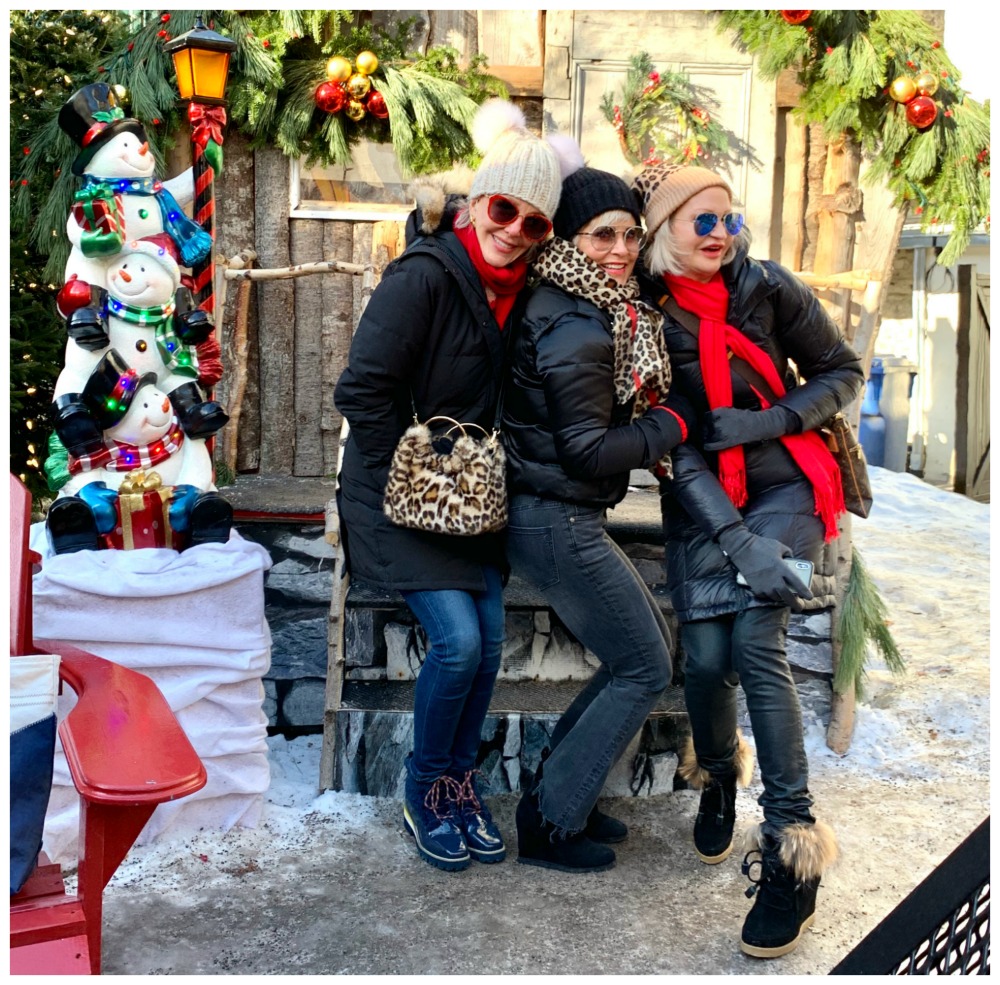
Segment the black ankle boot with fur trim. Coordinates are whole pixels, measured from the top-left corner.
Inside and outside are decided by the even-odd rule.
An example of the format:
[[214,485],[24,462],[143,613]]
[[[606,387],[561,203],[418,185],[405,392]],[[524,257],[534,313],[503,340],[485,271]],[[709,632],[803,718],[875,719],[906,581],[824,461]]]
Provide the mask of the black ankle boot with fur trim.
[[707,864],[718,864],[725,860],[732,852],[736,813],[736,798],[737,786],[747,787],[752,777],[753,755],[749,745],[737,730],[737,748],[732,761],[732,769],[722,774],[711,774],[698,764],[692,740],[688,738],[679,755],[678,775],[691,787],[702,791],[693,834],[696,855]]
[[754,899],[754,905],[746,917],[741,934],[741,950],[754,957],[773,958],[789,953],[797,946],[803,932],[813,924],[820,877],[836,856],[836,843],[832,830],[820,821],[813,824],[798,824],[782,829],[780,837],[763,834],[759,825],[750,831],[742,871],[752,882],[746,894]]

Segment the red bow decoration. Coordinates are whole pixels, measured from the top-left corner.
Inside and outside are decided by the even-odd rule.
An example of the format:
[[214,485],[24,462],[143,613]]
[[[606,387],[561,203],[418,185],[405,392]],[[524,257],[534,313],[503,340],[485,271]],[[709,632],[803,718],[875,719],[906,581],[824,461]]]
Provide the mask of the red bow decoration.
[[222,130],[227,121],[225,107],[191,102],[188,108],[188,117],[193,129],[192,140],[204,149],[210,139],[221,146],[223,142]]

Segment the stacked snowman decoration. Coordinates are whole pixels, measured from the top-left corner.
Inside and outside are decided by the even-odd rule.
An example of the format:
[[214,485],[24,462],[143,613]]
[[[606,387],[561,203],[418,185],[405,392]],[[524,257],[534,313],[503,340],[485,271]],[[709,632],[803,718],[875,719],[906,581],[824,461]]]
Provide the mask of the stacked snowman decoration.
[[60,488],[46,520],[50,543],[55,554],[96,548],[184,547],[229,540],[233,509],[216,491],[206,440],[229,420],[222,407],[201,390],[197,347],[214,331],[210,314],[195,306],[180,269],[203,261],[212,249],[211,237],[181,211],[194,197],[191,169],[166,182],[154,177],[155,164],[141,123],[125,115],[111,86],[99,82],[78,90],[61,109],[58,123],[80,148],[72,171],[83,179],[66,225],[71,251],[57,305],[68,326],[64,365],[56,384],[52,413],[55,430],[45,468],[51,484]]

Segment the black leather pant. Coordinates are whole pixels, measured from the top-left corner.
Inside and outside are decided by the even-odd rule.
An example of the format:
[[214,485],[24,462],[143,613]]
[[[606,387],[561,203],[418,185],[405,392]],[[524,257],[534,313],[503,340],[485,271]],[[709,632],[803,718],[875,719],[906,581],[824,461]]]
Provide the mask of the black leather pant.
[[682,624],[680,638],[686,655],[685,694],[698,764],[714,776],[730,771],[737,745],[737,686],[742,685],[745,694],[764,791],[759,800],[765,817],[764,830],[772,835],[791,823],[814,821],[808,789],[808,766],[804,746],[801,712],[796,688],[787,662],[785,645],[789,613],[788,607],[755,607],[730,615]]

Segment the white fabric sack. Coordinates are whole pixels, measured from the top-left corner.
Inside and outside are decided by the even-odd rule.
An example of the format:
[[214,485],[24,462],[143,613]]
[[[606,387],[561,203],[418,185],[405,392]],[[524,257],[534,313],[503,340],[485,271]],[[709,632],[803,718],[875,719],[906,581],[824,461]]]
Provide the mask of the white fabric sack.
[[[271,636],[264,614],[263,576],[272,563],[266,549],[233,533],[226,544],[205,544],[180,552],[164,549],[86,551],[52,556],[42,523],[31,527],[31,547],[43,555],[42,569],[34,577],[34,631],[37,638],[51,638],[75,643],[84,649],[146,674],[157,684],[206,768],[209,780],[201,792],[158,806],[136,843],[145,844],[164,834],[257,825],[269,783],[262,678],[269,668]],[[79,808],[62,751],[58,745],[52,797],[45,827],[45,851],[55,860],[68,861],[75,857]],[[66,716],[77,697],[67,688],[59,703],[59,717]]]

